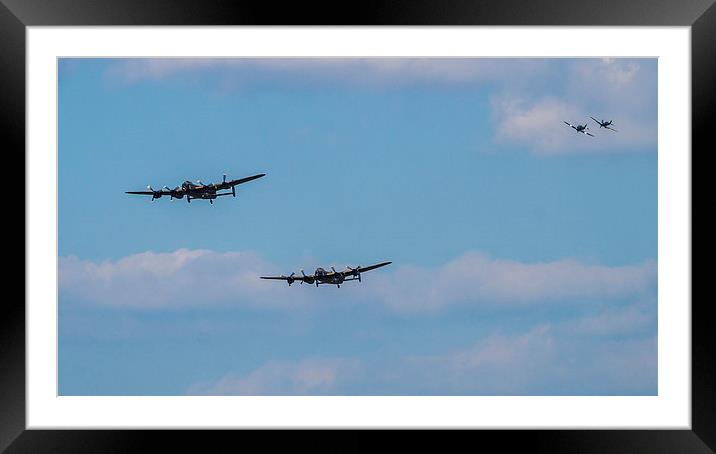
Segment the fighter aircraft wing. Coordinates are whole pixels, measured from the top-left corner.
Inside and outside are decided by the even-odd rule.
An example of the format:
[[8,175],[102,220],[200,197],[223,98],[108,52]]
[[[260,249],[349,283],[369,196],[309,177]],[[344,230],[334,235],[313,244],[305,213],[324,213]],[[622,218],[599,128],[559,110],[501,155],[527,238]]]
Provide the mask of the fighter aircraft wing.
[[604,127],[607,129],[609,129],[615,132],[619,132],[617,130],[608,126]]
[[591,120],[592,119],[600,125],[602,125],[602,123],[598,120],[595,118],[590,116]]
[[565,124],[576,130],[577,130],[576,126],[572,124],[567,122],[568,121],[564,121]]
[[235,180],[233,180],[226,182],[227,187],[231,187],[234,186],[254,180],[262,177],[266,175],[267,174],[260,174],[252,176],[251,176]]
[[588,132],[584,132],[585,134],[591,136],[591,137],[595,137],[594,135]]
[[355,271],[361,273],[373,270],[393,263],[389,261],[387,262],[383,262],[373,265],[365,267],[359,266],[355,268],[340,271],[344,276],[348,276],[353,275]]

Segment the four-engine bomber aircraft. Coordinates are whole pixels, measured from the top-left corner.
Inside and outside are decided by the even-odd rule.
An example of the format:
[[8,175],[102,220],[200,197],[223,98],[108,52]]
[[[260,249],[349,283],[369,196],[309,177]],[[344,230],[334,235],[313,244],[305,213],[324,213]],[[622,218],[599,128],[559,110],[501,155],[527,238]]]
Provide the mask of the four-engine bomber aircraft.
[[585,125],[576,125],[576,126],[571,124],[566,121],[564,121],[565,124],[571,127],[577,131],[577,132],[581,133],[594,137],[594,135],[588,132],[585,131],[589,129],[589,127],[588,129],[586,122]]
[[[231,195],[236,198],[236,193],[235,186],[244,183],[263,177],[266,174],[259,174],[235,180],[226,181],[227,175],[224,173],[222,182],[205,184],[199,180],[195,183],[188,181],[183,182],[182,185],[171,189],[165,186],[159,190],[155,190],[150,186],[147,187],[150,191],[127,191],[126,194],[151,195],[153,201],[164,196],[169,196],[172,201],[174,198],[181,199],[186,196],[188,204],[193,199],[201,199],[208,200],[212,204],[217,197]],[[231,189],[231,192],[220,193],[217,191]]]
[[603,128],[609,129],[613,131],[617,132],[617,130],[611,127],[613,120],[605,121],[607,120],[598,120],[595,118],[590,116],[590,118],[591,118],[600,125],[600,129]]
[[282,280],[286,281],[289,286],[296,281],[301,281],[301,283],[315,284],[318,288],[318,284],[330,284],[335,285],[339,288],[342,283],[348,281],[357,280],[361,283],[361,273],[369,271],[393,263],[391,262],[384,262],[366,267],[359,266],[355,268],[348,266],[342,271],[337,271],[331,266],[331,271],[327,271],[322,268],[318,267],[313,275],[306,275],[303,270],[300,270],[302,276],[296,276],[296,273],[292,273],[288,276],[261,276],[261,279]]

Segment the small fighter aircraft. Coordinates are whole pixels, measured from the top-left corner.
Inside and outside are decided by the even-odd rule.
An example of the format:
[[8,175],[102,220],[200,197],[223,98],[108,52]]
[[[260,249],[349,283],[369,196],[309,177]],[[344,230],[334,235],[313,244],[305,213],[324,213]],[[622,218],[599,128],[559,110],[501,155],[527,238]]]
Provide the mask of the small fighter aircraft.
[[[198,180],[194,183],[188,180],[182,183],[182,185],[171,189],[166,186],[159,190],[155,190],[150,186],[147,187],[148,191],[127,191],[126,194],[151,195],[153,201],[164,196],[169,196],[170,200],[177,199],[182,199],[185,195],[189,204],[192,199],[201,199],[208,200],[212,204],[217,197],[231,195],[236,198],[236,193],[235,186],[265,176],[265,174],[260,174],[239,179],[227,181],[227,175],[224,173],[222,182],[205,184]],[[217,191],[231,189],[231,192],[221,193]]]
[[571,124],[566,121],[564,121],[565,124],[571,127],[577,131],[578,132],[594,137],[594,135],[588,132],[586,132],[589,128],[588,129],[586,122],[585,125],[576,125],[576,126]]
[[611,126],[613,122],[612,120],[607,121],[605,120],[598,120],[595,118],[590,116],[590,118],[591,118],[600,125],[600,129],[603,128],[609,129],[613,131],[618,132],[617,130],[609,126]]
[[302,276],[297,276],[296,273],[292,273],[288,276],[261,276],[261,279],[279,280],[283,280],[287,282],[289,287],[296,281],[301,281],[301,283],[315,284],[317,287],[321,284],[329,284],[336,285],[339,289],[341,284],[348,281],[357,280],[362,283],[361,273],[369,271],[393,263],[391,262],[384,262],[366,267],[359,266],[355,268],[346,265],[346,270],[336,271],[334,267],[331,267],[331,271],[327,271],[322,268],[318,267],[313,275],[306,275],[303,270],[300,270]]

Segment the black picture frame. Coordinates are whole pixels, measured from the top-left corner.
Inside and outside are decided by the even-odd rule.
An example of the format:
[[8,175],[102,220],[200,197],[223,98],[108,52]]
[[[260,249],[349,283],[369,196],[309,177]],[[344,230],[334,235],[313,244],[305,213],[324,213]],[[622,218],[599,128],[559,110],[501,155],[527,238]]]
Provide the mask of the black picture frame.
[[[621,26],[690,26],[692,33],[692,149],[714,150],[714,138],[706,124],[713,116],[716,97],[716,7],[713,0],[634,0],[627,2],[607,0],[587,4],[570,0],[543,0],[435,1],[423,0],[365,1],[356,6],[310,2],[284,2],[278,6],[272,2],[244,1],[229,2],[218,0],[207,1],[169,0],[0,0],[0,119],[0,127],[6,143],[5,155],[25,156],[25,27],[39,25],[153,25],[444,25]],[[500,431],[484,430],[476,434],[480,443],[493,438],[502,447],[528,446],[539,450],[593,452],[709,452],[716,450],[716,358],[712,318],[707,316],[708,301],[691,298],[692,322],[692,430],[554,430],[514,431],[517,436]],[[25,305],[20,299],[6,298],[0,321],[0,452],[107,452],[136,450],[147,442],[172,442],[186,445],[189,432],[137,430],[25,430]],[[233,430],[199,434],[214,444],[236,436]],[[355,450],[362,442],[354,439],[347,447]],[[246,433],[241,433],[242,445],[247,447]]]

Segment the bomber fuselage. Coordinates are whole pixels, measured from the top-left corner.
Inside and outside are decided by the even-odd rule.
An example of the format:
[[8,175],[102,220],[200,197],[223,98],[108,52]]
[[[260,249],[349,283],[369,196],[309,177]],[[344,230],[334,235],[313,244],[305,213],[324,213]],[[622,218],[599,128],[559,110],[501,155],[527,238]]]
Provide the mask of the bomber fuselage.
[[345,281],[345,277],[342,273],[332,272],[328,272],[322,268],[318,267],[314,273],[315,279],[318,283],[339,285]]

